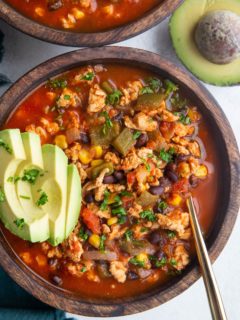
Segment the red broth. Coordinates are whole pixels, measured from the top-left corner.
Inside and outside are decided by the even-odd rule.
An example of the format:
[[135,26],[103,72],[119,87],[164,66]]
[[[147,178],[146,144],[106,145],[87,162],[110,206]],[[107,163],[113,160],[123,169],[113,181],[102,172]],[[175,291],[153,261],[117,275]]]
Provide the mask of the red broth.
[[[156,0],[114,0],[110,1],[100,0],[81,0],[78,2],[72,0],[52,1],[58,3],[62,2],[62,6],[57,9],[52,9],[55,5],[48,7],[48,1],[42,0],[29,1],[27,0],[8,0],[6,1],[21,13],[29,18],[47,26],[59,29],[71,30],[79,32],[96,32],[106,30],[123,25],[127,23],[135,20],[143,16],[143,15],[162,1]],[[56,4],[55,8],[59,7]]]
[[[57,275],[61,278],[62,282],[61,287],[65,289],[77,292],[83,297],[106,298],[117,298],[138,295],[147,291],[157,286],[162,286],[174,276],[181,272],[169,266],[169,268],[153,268],[153,274],[149,277],[132,280],[127,279],[124,283],[120,283],[113,277],[100,278],[100,281],[92,281],[87,272],[80,277],[70,274],[63,266],[57,271]],[[219,173],[219,166],[215,143],[211,134],[211,130],[207,125],[203,117],[197,124],[198,128],[198,138],[204,143],[206,154],[206,158],[202,163],[208,167],[208,176],[204,179],[200,180],[197,187],[189,189],[198,204],[198,215],[203,232],[207,234],[212,227],[216,213],[216,208],[218,193],[217,189]],[[40,125],[39,118],[44,117],[53,122],[57,115],[56,110],[46,112],[46,107],[51,107],[55,105],[56,101],[47,93],[52,92],[58,97],[61,95],[62,89],[49,89],[49,86],[44,84],[28,96],[25,100],[21,102],[16,111],[11,115],[4,128],[20,128],[21,131],[25,131],[28,126],[32,124]],[[2,226],[5,235],[8,241],[14,250],[23,260],[28,266],[45,279],[52,282],[53,271],[49,263],[49,251],[46,253],[42,248],[42,244],[33,244],[23,240],[12,234]],[[114,82],[115,87],[120,89],[135,81],[141,81],[146,83],[146,79],[157,76],[140,69],[125,66],[115,65],[106,65],[102,71],[95,73],[94,83],[102,84],[105,81]],[[86,67],[82,67],[71,71],[59,77],[68,81],[68,86],[71,90],[82,93],[82,107],[70,108],[77,111],[83,131],[89,132],[88,117],[86,113],[86,106],[90,87],[94,84],[83,83],[73,84],[72,81],[78,74],[86,74]],[[185,243],[190,255],[194,254],[194,248],[191,236]],[[43,142],[53,143],[56,135],[47,135]],[[180,206],[180,210],[186,211],[185,200]],[[63,128],[61,134],[66,134]],[[70,259],[65,259],[67,264]],[[121,258],[125,260],[125,254]],[[192,107],[191,102],[187,105]],[[181,194],[184,200],[185,195]],[[206,197],[206,194],[211,196]]]

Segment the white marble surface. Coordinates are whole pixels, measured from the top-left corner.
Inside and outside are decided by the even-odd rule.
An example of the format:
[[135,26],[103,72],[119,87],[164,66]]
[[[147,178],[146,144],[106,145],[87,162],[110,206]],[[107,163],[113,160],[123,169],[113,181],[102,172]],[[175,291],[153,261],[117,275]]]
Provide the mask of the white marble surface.
[[[0,72],[5,73],[12,81],[16,80],[26,72],[38,64],[51,57],[75,49],[50,44],[34,39],[17,31],[0,21],[0,28],[5,34],[5,42],[6,54],[3,61],[0,65]],[[215,263],[214,268],[222,294],[229,320],[240,320],[240,252],[239,248],[240,240],[240,219],[239,217],[231,236],[225,248]],[[210,320],[211,318],[202,280],[199,280],[190,288],[177,297],[159,307],[143,313],[119,318],[119,320],[135,320],[139,319],[144,320],[154,319],[169,320]],[[172,48],[168,32],[167,20],[151,30],[139,36],[121,43],[120,45],[140,48],[155,52],[172,61],[179,64],[179,62]],[[231,124],[237,138],[238,146],[240,146],[240,86],[223,88],[205,85],[217,100],[227,116]],[[6,85],[4,88],[0,88],[0,95],[7,89]],[[86,317],[75,317],[78,319],[85,319]],[[110,320],[115,318],[106,318]]]

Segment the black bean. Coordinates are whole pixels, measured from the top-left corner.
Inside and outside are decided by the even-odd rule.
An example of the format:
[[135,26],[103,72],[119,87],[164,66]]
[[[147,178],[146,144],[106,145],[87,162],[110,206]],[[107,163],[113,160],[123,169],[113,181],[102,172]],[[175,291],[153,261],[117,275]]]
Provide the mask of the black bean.
[[113,174],[115,178],[119,181],[120,181],[124,180],[125,176],[124,172],[121,170],[117,171],[113,171],[115,172]]
[[85,144],[89,144],[90,142],[90,140],[87,134],[88,133],[81,132],[80,135],[80,141]]
[[51,278],[52,282],[57,285],[60,286],[64,283],[63,282],[62,278],[56,275],[53,275]]
[[49,266],[53,268],[57,268],[56,267],[58,263],[58,259],[56,258],[50,258],[48,261]]
[[178,181],[178,175],[176,174],[177,173],[171,170],[166,170],[165,173],[166,177],[169,178],[170,181],[174,182],[174,183]]
[[164,258],[166,258],[166,257],[165,253],[161,250],[159,250],[155,253],[155,257],[156,256],[158,260],[160,260]]
[[174,163],[168,163],[166,167],[165,166],[165,171],[169,170],[174,171],[177,169],[177,165]]
[[105,176],[103,180],[103,183],[106,184],[113,184],[117,183],[117,179],[112,175],[108,175],[110,176]]
[[191,187],[195,188],[196,187],[198,186],[199,180],[195,175],[191,175],[189,178],[189,180]]
[[137,280],[139,277],[135,272],[131,271],[129,271],[127,275],[127,278],[130,280]]
[[120,112],[112,118],[112,120],[117,121],[118,121],[122,120],[123,116],[123,112]]
[[90,192],[85,195],[85,199],[86,203],[90,203],[94,202],[94,197],[92,192]]
[[159,243],[159,242],[161,239],[161,237],[158,231],[152,231],[154,232],[150,233],[149,238],[150,243],[155,244]]
[[151,186],[149,189],[150,193],[154,195],[160,195],[164,193],[164,187],[160,185],[158,186]]
[[179,154],[178,154],[176,158],[177,162],[179,162],[186,161],[189,157],[189,155]]
[[135,147],[139,148],[145,146],[147,144],[148,140],[148,135],[145,133],[144,133],[140,135],[136,142]]
[[62,0],[48,0],[47,3],[49,11],[54,11],[62,7],[63,5],[63,4]]
[[164,187],[167,187],[171,185],[171,183],[168,178],[162,177],[159,179],[159,184]]

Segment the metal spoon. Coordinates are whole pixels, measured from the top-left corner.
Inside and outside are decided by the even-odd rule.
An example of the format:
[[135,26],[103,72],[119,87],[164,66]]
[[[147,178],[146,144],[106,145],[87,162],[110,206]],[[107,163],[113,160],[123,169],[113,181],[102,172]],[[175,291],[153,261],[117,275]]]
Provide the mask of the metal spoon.
[[190,220],[193,232],[197,254],[205,286],[208,297],[209,304],[211,311],[213,320],[227,320],[227,317],[224,308],[219,289],[216,280],[212,267],[208,254],[197,217],[192,197],[190,196],[187,200],[187,204],[190,214]]

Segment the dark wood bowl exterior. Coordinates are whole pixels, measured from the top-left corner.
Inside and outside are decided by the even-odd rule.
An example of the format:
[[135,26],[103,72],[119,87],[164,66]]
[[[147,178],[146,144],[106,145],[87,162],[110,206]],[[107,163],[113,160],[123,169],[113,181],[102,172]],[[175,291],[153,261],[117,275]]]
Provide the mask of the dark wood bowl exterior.
[[[240,158],[236,142],[231,128],[223,112],[214,99],[203,86],[192,77],[171,63],[152,53],[142,50],[120,47],[104,47],[106,48],[87,49],[75,51],[54,58],[40,65],[25,75],[12,86],[0,99],[0,125],[2,125],[17,106],[29,93],[47,79],[77,66],[93,63],[122,63],[147,69],[161,76],[171,79],[180,85],[187,95],[200,109],[211,127],[221,161],[222,174],[221,181],[219,202],[217,218],[207,242],[211,259],[213,263],[224,247],[230,235],[237,216],[240,199],[239,189],[240,185]],[[60,309],[73,313],[96,317],[109,317],[127,315],[143,311],[160,305],[181,293],[192,285],[200,277],[196,260],[192,263],[182,275],[164,288],[156,288],[149,292],[140,296],[124,299],[112,300],[105,300],[83,299],[75,293],[58,288],[44,280],[25,265],[16,255],[10,247],[2,232],[0,232],[0,264],[11,277],[21,286],[36,297],[46,303]]]
[[4,0],[0,0],[0,18],[15,28],[27,34],[45,41],[62,45],[80,47],[95,47],[108,44],[115,43],[122,41],[137,35],[155,26],[172,13],[183,0],[166,0],[145,14],[140,18],[136,20],[119,27],[105,31],[90,33],[83,33],[67,31],[51,28],[39,23],[24,16],[4,1]]

